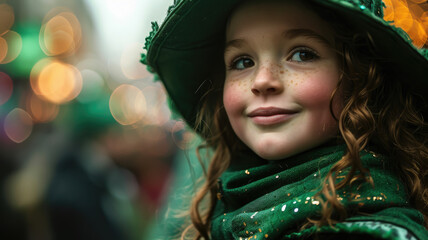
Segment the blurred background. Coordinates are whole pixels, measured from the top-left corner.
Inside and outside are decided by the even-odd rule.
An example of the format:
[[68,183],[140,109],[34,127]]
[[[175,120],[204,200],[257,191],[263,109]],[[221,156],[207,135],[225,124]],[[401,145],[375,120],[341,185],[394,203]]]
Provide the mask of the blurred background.
[[177,152],[184,150],[187,142],[193,135],[185,130],[184,122],[174,119],[169,109],[164,89],[139,61],[143,50],[145,38],[151,30],[151,21],[162,22],[173,0],[0,0],[0,239],[144,239],[153,225],[172,178]]
[[[162,22],[172,0],[0,0],[0,239],[128,239],[147,239],[157,220],[162,219],[159,213],[167,198],[170,188],[177,178],[177,166],[183,164],[182,152],[188,149],[195,135],[169,110],[165,90],[139,61],[143,52],[145,38],[151,30],[151,21]],[[393,21],[410,35],[416,46],[421,47],[427,44],[428,21],[428,3],[424,0],[384,0],[386,6],[385,19]]]

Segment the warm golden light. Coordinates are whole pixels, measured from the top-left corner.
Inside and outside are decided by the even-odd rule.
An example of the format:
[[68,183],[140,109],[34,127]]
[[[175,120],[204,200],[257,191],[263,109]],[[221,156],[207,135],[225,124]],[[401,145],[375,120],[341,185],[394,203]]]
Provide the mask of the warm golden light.
[[408,3],[408,7],[412,15],[415,20],[418,20],[424,12],[424,11],[420,5],[418,4]]
[[428,12],[424,12],[420,18],[421,23],[423,28],[424,28],[425,32],[428,33]]
[[383,0],[384,4],[385,4],[384,13],[384,19],[387,21],[393,21],[394,19],[394,7],[392,1],[393,0]]
[[20,143],[26,140],[31,134],[33,126],[33,122],[31,117],[27,112],[22,109],[18,108],[14,108],[6,117],[4,123],[5,130],[6,134],[12,141],[16,143]]
[[70,101],[77,97],[80,92],[82,88],[82,78],[80,73],[78,69],[73,66],[69,64],[63,63],[59,61],[53,61],[42,69],[40,73],[36,79],[37,83],[35,89],[37,90],[35,92],[40,94],[42,96],[47,100],[53,103],[60,104]]
[[56,16],[49,21],[46,25],[44,31],[44,44],[46,47],[45,53],[48,55],[59,55],[63,53],[71,50],[73,46],[73,30],[70,24],[64,17],[60,16]]
[[427,34],[422,24],[418,21],[414,21],[414,23],[412,27],[408,32],[409,36],[412,38],[413,42],[414,45],[419,48],[423,47],[427,40]]
[[2,105],[7,102],[10,98],[12,94],[13,90],[13,83],[11,78],[10,77],[10,76],[3,72],[0,72],[0,105]]
[[52,10],[49,14],[46,15],[45,20],[40,32],[40,40],[39,38],[40,45],[45,54],[49,56],[67,55],[72,54],[77,50],[80,45],[81,39],[81,27],[79,22],[76,16],[72,13],[60,8]]
[[10,30],[5,33],[1,36],[0,44],[2,50],[0,50],[0,64],[5,64],[11,62],[17,58],[21,52],[22,48],[22,40],[21,35],[14,31]]
[[111,95],[109,103],[111,113],[117,122],[123,125],[131,125],[137,122],[143,118],[146,113],[146,99],[141,90],[134,86],[126,84],[123,84],[116,88]]
[[13,9],[10,5],[6,4],[0,4],[0,36],[2,35],[9,30],[12,26],[14,22],[15,16],[14,18],[14,13]]
[[30,85],[32,89],[35,94],[40,95],[42,94],[39,89],[38,84],[38,78],[40,74],[41,71],[48,65],[52,63],[53,59],[49,58],[46,58],[39,60],[33,67],[30,74]]
[[395,5],[394,11],[395,9],[395,14],[394,23],[397,27],[398,26],[407,32],[410,30],[413,24],[413,18],[406,3],[401,1],[397,1],[393,4]]
[[0,38],[0,63],[4,60],[7,54],[8,45],[5,39],[1,37]]
[[409,0],[409,1],[417,4],[421,4],[426,2],[426,0]]
[[44,100],[40,98],[36,95],[34,94],[30,94],[27,100],[27,106],[26,108],[32,117],[33,121],[37,123],[44,123],[53,121],[57,116],[59,111],[59,106],[53,103]]
[[428,23],[427,12],[422,8],[420,4],[427,2],[423,0],[384,0],[386,8],[384,10],[384,19],[391,22],[396,26],[401,28],[406,31],[409,36],[412,40],[414,45],[419,48],[423,47],[427,43]]

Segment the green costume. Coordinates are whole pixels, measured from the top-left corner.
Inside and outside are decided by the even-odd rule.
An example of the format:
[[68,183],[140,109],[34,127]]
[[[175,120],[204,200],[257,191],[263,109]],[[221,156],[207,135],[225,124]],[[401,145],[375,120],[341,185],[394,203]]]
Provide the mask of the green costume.
[[[409,205],[404,187],[398,178],[392,172],[386,157],[378,157],[369,152],[361,152],[361,158],[363,163],[370,171],[374,181],[374,188],[368,183],[340,189],[337,193],[339,199],[348,212],[350,217],[332,227],[324,226],[318,229],[314,227],[300,230],[300,226],[308,218],[317,217],[321,209],[320,200],[314,196],[320,189],[321,181],[332,165],[344,155],[344,146],[316,148],[282,161],[269,163],[265,160],[259,159],[252,153],[234,153],[231,166],[220,179],[221,190],[212,221],[212,239],[300,239],[311,238],[318,235],[320,239],[411,239],[428,240],[428,233],[424,226],[423,215]],[[173,106],[180,113],[190,126],[195,126],[196,114],[202,98],[208,89],[212,88],[212,81],[224,75],[223,53],[225,28],[228,17],[232,10],[247,0],[175,0],[162,27],[153,22],[153,31],[147,39],[145,47],[147,54],[142,54],[142,61],[166,87]],[[309,3],[336,13],[347,24],[358,31],[370,33],[386,69],[402,76],[403,86],[425,97],[428,89],[428,51],[424,49],[416,49],[405,32],[382,19],[384,3],[380,0],[305,0]]]
[[[253,154],[238,156],[242,164],[234,164],[224,173],[220,179],[221,190],[220,199],[216,207],[212,225],[212,239],[303,239],[312,237],[316,232],[321,239],[327,239],[346,234],[357,235],[382,239],[428,239],[428,231],[423,227],[424,221],[423,215],[411,207],[407,201],[407,197],[402,184],[392,172],[387,160],[382,156],[367,151],[361,152],[361,159],[364,166],[370,170],[374,183],[374,187],[366,182],[337,190],[337,197],[352,216],[342,222],[334,225],[334,227],[326,226],[317,229],[313,227],[300,231],[301,224],[308,218],[315,217],[321,210],[320,200],[315,195],[320,189],[322,180],[332,165],[344,155],[345,146],[332,146],[318,148],[281,161],[274,161],[267,163]],[[343,171],[339,176],[345,176],[347,171]]]

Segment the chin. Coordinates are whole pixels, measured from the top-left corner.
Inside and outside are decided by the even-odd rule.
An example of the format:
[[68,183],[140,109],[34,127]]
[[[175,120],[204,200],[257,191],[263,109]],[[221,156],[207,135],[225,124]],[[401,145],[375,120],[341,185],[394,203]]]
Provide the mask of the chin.
[[293,145],[294,146],[288,145],[288,147],[281,146],[273,147],[273,145],[256,146],[256,147],[251,149],[258,155],[258,156],[266,160],[280,160],[285,159],[306,151],[313,148],[319,146],[317,145],[321,145],[322,144],[302,145],[300,147]]
[[291,156],[295,154],[287,152],[280,151],[282,152],[277,151],[273,151],[272,150],[273,149],[268,149],[264,148],[265,149],[253,150],[259,157],[260,157],[266,160],[280,160]]

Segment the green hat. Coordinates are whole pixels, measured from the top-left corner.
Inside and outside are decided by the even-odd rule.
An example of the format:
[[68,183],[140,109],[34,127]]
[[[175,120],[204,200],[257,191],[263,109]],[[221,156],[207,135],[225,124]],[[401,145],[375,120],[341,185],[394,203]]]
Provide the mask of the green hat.
[[[142,54],[142,61],[164,84],[169,95],[175,106],[190,126],[195,126],[195,120],[198,104],[206,90],[210,85],[211,78],[218,70],[223,68],[223,49],[225,29],[228,16],[235,7],[246,0],[175,0],[174,5],[169,8],[167,17],[161,27],[153,23],[153,30],[147,39],[145,47],[147,54]],[[406,74],[407,78],[403,79],[403,83],[418,91],[424,97],[428,91],[428,49],[418,49],[414,47],[409,37],[403,30],[392,25],[383,19],[383,13],[384,3],[380,0],[306,0],[337,13],[344,17],[346,21],[356,27],[369,32],[382,56],[388,58],[395,69]]]

